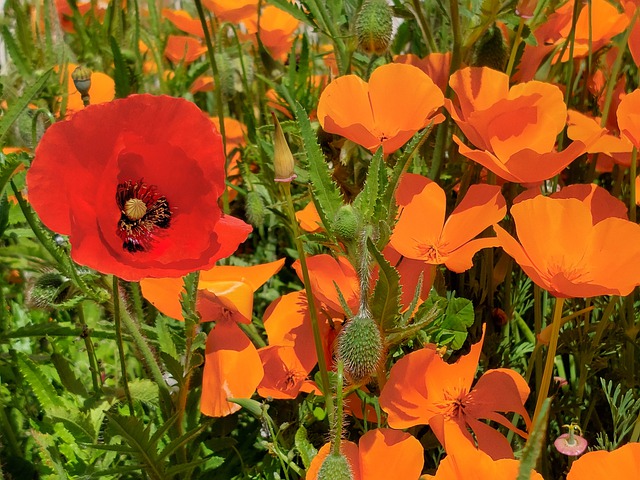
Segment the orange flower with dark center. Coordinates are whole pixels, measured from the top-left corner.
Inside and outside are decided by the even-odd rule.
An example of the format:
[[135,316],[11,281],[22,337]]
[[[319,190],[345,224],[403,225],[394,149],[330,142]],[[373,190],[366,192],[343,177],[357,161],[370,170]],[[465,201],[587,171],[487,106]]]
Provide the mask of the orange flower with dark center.
[[590,297],[602,295],[628,295],[640,282],[640,226],[627,220],[624,205],[603,189],[594,185],[574,185],[548,197],[540,196],[525,199],[517,198],[510,212],[515,222],[519,242],[498,225],[494,226],[501,245],[535,283],[557,297]]
[[426,74],[415,66],[395,63],[381,66],[372,73],[368,83],[354,75],[348,75],[335,79],[325,88],[320,97],[317,113],[318,120],[325,131],[338,134],[372,151],[382,146],[385,154],[392,153],[401,147],[419,130],[431,123],[437,124],[444,120],[444,116],[436,113],[445,100],[442,92]]
[[251,231],[251,227],[239,220],[222,214],[216,201],[224,189],[224,158],[220,136],[206,116],[193,104],[185,100],[164,96],[134,95],[124,99],[88,107],[74,114],[69,120],[56,123],[46,131],[36,150],[35,158],[27,175],[30,202],[44,223],[54,231],[70,236],[72,258],[81,264],[134,282],[146,277],[182,276],[191,271],[210,267],[219,259],[230,255]]
[[530,390],[525,380],[515,371],[508,369],[487,370],[472,388],[473,379],[477,368],[482,342],[472,345],[471,352],[453,364],[446,363],[438,354],[435,348],[427,347],[409,354],[402,358],[392,367],[390,376],[380,396],[380,406],[388,415],[388,423],[391,427],[400,429],[422,424],[429,424],[436,436],[448,453],[452,453],[452,446],[449,440],[464,435],[470,442],[474,441],[466,428],[473,430],[479,448],[495,459],[504,458],[513,458],[513,453],[506,438],[479,420],[486,419],[494,421],[525,437],[525,432],[518,429],[499,412],[515,412],[523,416],[528,426],[529,418],[524,405]]
[[430,264],[444,264],[453,271],[461,272],[471,268],[473,255],[482,248],[497,246],[499,242],[494,238],[472,239],[489,226],[501,220],[506,213],[506,203],[500,192],[500,187],[487,185],[472,185],[462,201],[445,222],[446,204],[446,194],[438,184],[424,177],[414,174],[405,174],[402,178],[396,197],[399,205],[403,208],[390,240],[390,245],[401,254],[410,259],[421,260]]
[[310,371],[303,366],[293,347],[280,345],[273,345],[257,350],[264,365],[264,376],[257,390],[259,395],[265,398],[288,399],[296,398],[300,391],[312,392],[315,388],[312,382],[306,379]]
[[561,90],[552,84],[535,81],[519,84],[509,88],[509,78],[506,74],[484,67],[470,67],[456,72],[451,76],[450,84],[457,97],[457,103],[446,100],[446,106],[452,117],[470,142],[480,150],[469,149],[457,136],[453,136],[461,154],[485,167],[506,180],[519,183],[533,183],[545,180],[557,174],[587,149],[585,143],[576,140],[562,152],[555,152],[556,137],[566,126],[567,110]]

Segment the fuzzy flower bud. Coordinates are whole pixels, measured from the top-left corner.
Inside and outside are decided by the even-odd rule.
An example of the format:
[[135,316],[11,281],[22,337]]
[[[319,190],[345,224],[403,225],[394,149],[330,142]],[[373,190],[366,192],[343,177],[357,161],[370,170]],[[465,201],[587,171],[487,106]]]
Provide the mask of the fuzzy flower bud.
[[274,122],[275,129],[274,148],[274,158],[275,180],[277,182],[290,182],[295,179],[297,175],[294,172],[294,166],[295,164],[293,156],[286,140],[282,129],[274,113],[272,111],[272,115]]
[[368,54],[373,54],[382,55],[388,48],[391,40],[393,28],[392,21],[393,13],[391,7],[387,4],[386,0],[365,0],[357,17],[355,27],[359,47]]
[[319,470],[317,476],[318,480],[352,480],[353,478],[351,467],[347,459],[342,455],[331,454],[326,457]]
[[382,358],[383,348],[382,338],[379,326],[366,310],[360,312],[351,319],[343,329],[338,340],[338,358],[344,362],[345,374],[355,384],[362,383],[374,375]]

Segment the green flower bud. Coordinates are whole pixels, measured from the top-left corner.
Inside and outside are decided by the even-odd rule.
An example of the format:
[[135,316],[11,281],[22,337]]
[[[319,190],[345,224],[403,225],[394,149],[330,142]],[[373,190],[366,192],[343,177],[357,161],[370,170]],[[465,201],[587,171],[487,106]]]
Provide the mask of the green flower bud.
[[295,179],[297,175],[294,172],[294,168],[295,162],[292,154],[284,135],[284,133],[274,113],[272,111],[272,115],[274,122],[275,129],[274,146],[274,159],[275,181],[278,182],[290,182]]
[[332,230],[340,241],[352,241],[356,239],[359,229],[359,221],[357,213],[351,205],[344,205],[340,207],[335,216],[332,223]]
[[359,47],[368,54],[373,54],[382,55],[388,48],[391,40],[393,28],[392,23],[393,13],[391,7],[387,4],[386,0],[365,0],[356,19],[355,28]]
[[318,472],[317,479],[320,480],[352,480],[353,478],[351,467],[347,459],[342,455],[329,454],[324,460]]
[[338,358],[343,361],[346,376],[355,384],[362,383],[374,375],[382,358],[383,346],[381,334],[377,324],[368,312],[361,311],[352,318],[343,329],[338,339]]
[[254,191],[250,191],[247,196],[246,199],[245,207],[248,221],[255,227],[260,227],[264,224],[265,210],[265,205],[263,199],[261,195]]
[[474,51],[472,66],[479,67],[488,67],[500,71],[504,71],[508,53],[506,47],[501,29],[494,24],[487,30],[476,44]]

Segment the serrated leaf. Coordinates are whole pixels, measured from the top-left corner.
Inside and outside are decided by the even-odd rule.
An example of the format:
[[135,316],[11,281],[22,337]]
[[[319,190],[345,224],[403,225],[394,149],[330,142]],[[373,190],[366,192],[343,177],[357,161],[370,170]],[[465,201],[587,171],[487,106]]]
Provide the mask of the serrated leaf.
[[367,239],[367,246],[369,251],[372,255],[379,267],[379,277],[376,283],[370,305],[371,313],[378,324],[382,326],[383,332],[395,326],[395,321],[400,312],[401,307],[400,298],[401,294],[400,285],[400,277],[398,272],[384,257],[370,239]]
[[368,172],[366,181],[363,189],[358,195],[354,201],[353,206],[359,213],[363,223],[368,224],[375,216],[377,203],[380,201],[381,193],[387,185],[386,170],[384,161],[382,148],[379,148],[376,152],[371,161]]
[[18,367],[26,382],[30,386],[43,410],[48,411],[56,407],[60,408],[64,407],[63,401],[54,388],[46,374],[41,370],[40,366],[35,363],[23,352],[16,352]]
[[294,3],[292,3],[287,0],[270,0],[269,4],[270,3],[276,6],[280,9],[288,13],[299,21],[312,27],[317,28],[317,25],[312,20],[309,14],[302,10],[302,8],[298,6]]
[[159,453],[158,457],[159,461],[169,457],[178,449],[187,444],[198,436],[204,429],[208,428],[209,425],[206,423],[197,428],[185,433],[185,434],[176,439],[172,441]]
[[342,195],[334,181],[332,180],[328,165],[322,152],[317,142],[316,135],[312,128],[308,117],[302,106],[297,101],[293,101],[288,91],[283,88],[278,89],[284,97],[289,101],[299,126],[304,146],[308,161],[309,175],[313,196],[313,200],[319,215],[324,225],[330,225],[330,221],[335,217],[338,210],[343,203]]
[[301,425],[296,432],[295,437],[295,444],[296,448],[299,453],[304,465],[305,469],[309,468],[310,464],[313,459],[317,454],[317,450],[309,441],[307,437],[307,431],[305,427]]
[[27,56],[23,53],[15,39],[16,37],[14,32],[13,34],[5,24],[0,31],[5,44],[4,46],[12,61],[22,77],[27,77],[31,74],[32,70],[29,65]]
[[128,385],[131,396],[131,398],[147,404],[158,405],[159,401],[159,389],[157,384],[147,379],[133,379],[135,380],[130,380]]
[[546,398],[543,403],[540,412],[534,420],[533,428],[530,432],[529,437],[523,450],[519,468],[517,480],[529,480],[533,470],[541,453],[545,440],[545,436],[548,422],[549,410],[551,403],[551,398]]
[[6,195],[2,195],[0,198],[0,237],[3,236],[9,224],[9,219],[10,205],[8,199]]
[[[200,466],[209,461],[209,459],[202,459],[186,463],[173,466],[167,469],[167,476],[170,478],[174,477],[178,474],[187,471],[195,469],[196,467]],[[217,457],[221,460],[218,466],[225,462],[223,458]]]
[[129,75],[127,66],[117,42],[113,36],[109,37],[111,49],[113,55],[114,67],[115,97],[118,98],[124,98],[128,96],[131,90]]
[[169,325],[169,320],[162,315],[158,315],[156,319],[155,331],[159,349],[161,352],[170,356],[178,362],[179,358],[176,345],[173,339],[172,331]]
[[68,432],[72,435],[77,443],[91,443],[95,441],[97,436],[96,431],[88,413],[83,413],[75,406],[70,406],[67,408],[51,408],[50,413],[51,417],[57,421],[63,423]]
[[[0,343],[7,343],[11,339],[48,336],[61,337],[79,337],[84,333],[81,328],[65,326],[55,323],[38,324],[28,325],[6,333],[0,336]],[[91,330],[90,334],[92,338],[111,339],[115,339],[115,334],[111,332],[95,330]],[[126,335],[122,337],[130,342],[130,336]]]
[[[18,154],[9,154],[11,155],[2,156],[3,159],[2,166],[0,166],[0,193],[3,193],[5,189],[7,184],[14,174],[20,165],[23,165],[23,162],[27,156]],[[8,210],[7,215],[8,217]]]
[[58,374],[63,385],[68,391],[74,394],[82,396],[86,398],[88,395],[86,388],[78,379],[72,370],[69,363],[66,358],[56,352],[51,355],[51,360],[58,373]]
[[49,69],[31,86],[11,105],[0,121],[0,145],[8,133],[10,128],[22,112],[45,85],[51,75],[52,69]]
[[43,464],[45,465],[55,473],[56,477],[51,476],[51,478],[56,478],[60,480],[68,479],[68,477],[60,459],[52,436],[48,434],[42,433],[32,428],[29,433],[38,447],[38,451]]

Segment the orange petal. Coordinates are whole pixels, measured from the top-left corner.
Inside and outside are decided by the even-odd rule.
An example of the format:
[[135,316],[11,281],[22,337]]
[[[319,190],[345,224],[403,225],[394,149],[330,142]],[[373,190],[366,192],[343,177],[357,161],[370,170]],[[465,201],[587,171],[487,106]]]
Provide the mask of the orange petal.
[[240,409],[239,405],[226,401],[230,398],[247,398],[251,397],[263,377],[264,373],[261,359],[257,351],[251,342],[234,322],[221,320],[208,335],[205,353],[205,362],[202,383],[201,411],[204,415],[216,417],[229,415]]
[[398,206],[403,207],[410,204],[414,196],[420,193],[429,184],[434,182],[432,180],[422,175],[410,173],[406,173],[401,176],[395,195]]
[[441,250],[448,253],[454,251],[485,230],[489,226],[502,220],[506,213],[506,203],[499,186],[477,184],[470,187],[465,196],[449,217],[444,225],[440,244]]
[[400,253],[408,258],[427,261],[431,263],[439,263],[432,260],[432,250],[439,245],[443,227],[446,208],[446,195],[443,189],[434,181],[426,185],[418,194],[414,195],[409,204],[403,209],[390,240],[390,244]]
[[473,265],[473,257],[480,249],[496,247],[501,245],[497,238],[493,237],[488,238],[483,238],[472,240],[457,249],[446,257],[444,263],[448,269],[457,273],[461,273],[470,269]]
[[197,310],[201,317],[201,321],[217,321],[232,314],[235,321],[248,324],[251,323],[253,306],[253,297],[254,291],[250,285],[241,281],[220,281],[216,282],[207,282],[206,288],[198,288],[197,305]]
[[155,306],[162,314],[178,320],[183,320],[182,309],[180,302],[180,295],[183,290],[183,282],[182,278],[145,278],[140,281],[142,296]]
[[264,284],[267,280],[278,272],[284,264],[285,259],[281,259],[276,261],[247,267],[235,266],[217,266],[209,270],[200,272],[200,277],[199,288],[207,289],[210,282],[233,281],[248,283],[254,292]]
[[451,52],[443,53],[432,53],[421,59],[414,54],[398,55],[394,57],[394,62],[414,65],[428,75],[443,93],[445,93],[449,77],[450,64],[451,60]]
[[174,10],[167,8],[162,8],[162,16],[175,25],[176,27],[184,32],[203,38],[204,36],[202,25],[199,19],[193,19],[187,11],[183,10]]
[[420,475],[424,461],[424,449],[418,440],[410,434],[386,428],[379,428],[368,432],[359,439],[360,470],[361,478],[369,480],[385,480],[393,478],[404,479],[417,479]]
[[206,47],[202,45],[200,41],[192,37],[173,35],[169,35],[164,53],[166,57],[174,63],[184,62],[186,64],[192,63],[200,57],[206,52]]
[[485,67],[468,67],[457,71],[450,76],[449,84],[456,94],[461,110],[461,118],[465,118],[470,115],[473,111],[480,111],[490,107],[500,100],[507,97],[509,90],[509,77],[504,73]]
[[617,449],[609,452],[603,450],[588,452],[578,459],[574,461],[567,476],[567,480],[576,480],[614,478],[640,478],[640,443],[628,443]]
[[623,98],[618,107],[617,114],[618,125],[622,136],[626,137],[636,148],[640,149],[640,89],[636,89],[636,90],[628,94]]
[[[352,469],[352,476],[353,480],[368,480],[361,476],[359,464],[358,446],[352,442],[343,440],[341,442],[341,454],[346,457]],[[312,461],[306,474],[306,480],[317,480],[319,471],[325,458],[329,455],[331,448],[331,444],[327,442],[319,451]]]
[[275,345],[259,349],[258,351],[264,367],[264,376],[257,390],[259,395],[265,398],[271,397],[277,399],[292,399],[296,398],[302,387],[309,372],[303,367],[293,347]]
[[301,210],[295,213],[296,218],[301,228],[306,231],[312,233],[320,231],[323,227],[320,217],[315,207],[315,205],[312,200]]
[[606,218],[615,217],[628,220],[627,209],[626,205],[603,188],[594,184],[575,184],[562,188],[559,192],[555,192],[550,196],[553,198],[574,198],[582,201],[590,207],[593,226]]

